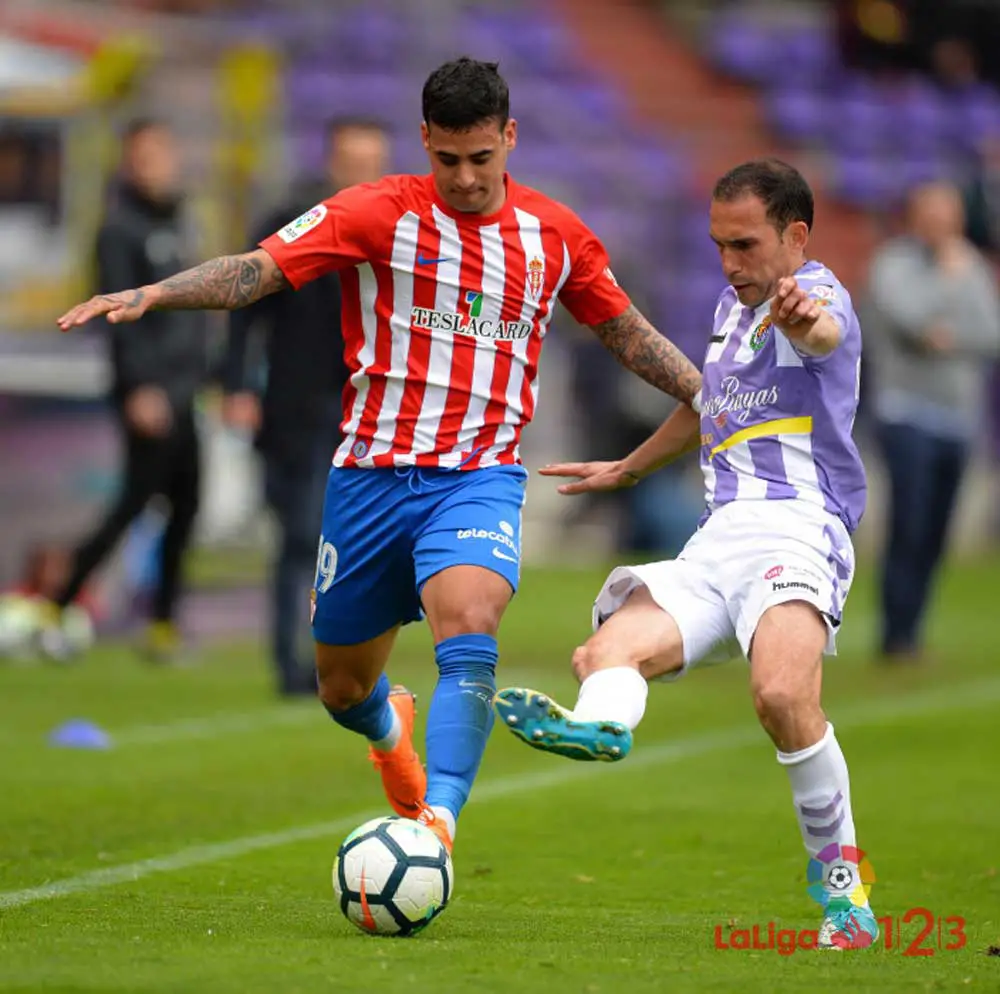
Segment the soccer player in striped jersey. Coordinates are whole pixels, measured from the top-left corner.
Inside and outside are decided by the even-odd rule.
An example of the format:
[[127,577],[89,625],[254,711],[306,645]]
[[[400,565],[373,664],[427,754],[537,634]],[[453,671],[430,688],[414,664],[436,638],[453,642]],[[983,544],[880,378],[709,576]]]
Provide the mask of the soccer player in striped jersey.
[[839,853],[824,881],[829,902],[818,942],[824,946],[871,945],[878,928],[859,879],[847,764],[820,703],[823,653],[832,653],[854,570],[852,538],[866,505],[866,475],[852,436],[860,386],[861,333],[849,294],[831,271],[805,254],[813,220],[813,195],[802,175],[788,164],[766,159],[737,166],[717,183],[711,204],[710,233],[718,248],[728,285],[719,300],[704,363],[699,413],[680,406],[648,440],[620,462],[564,464],[543,468],[544,475],[580,478],[559,488],[569,494],[629,487],[672,459],[700,448],[707,507],[699,528],[676,560],[614,569],[595,601],[592,637],[574,653],[573,666],[582,687],[572,712],[527,688],[503,689],[496,696],[496,708],[515,735],[534,747],[575,759],[615,761],[626,757],[645,708],[649,680],[674,680],[703,660],[723,660],[741,652],[749,660],[753,705],[789,776],[801,834],[810,857]]
[[[351,375],[344,397],[343,442],[333,456],[319,542],[313,619],[320,698],[336,723],[367,738],[390,802],[399,814],[424,821],[451,848],[458,816],[469,795],[493,722],[498,628],[520,577],[522,508],[527,476],[517,452],[521,431],[536,412],[538,360],[557,299],[625,366],[685,405],[695,401],[701,373],[637,311],[613,276],[602,243],[570,209],[514,181],[505,167],[518,138],[506,84],[494,65],[464,58],[441,66],[428,77],[422,93],[422,139],[432,167],[427,176],[399,175],[342,191],[280,229],[249,254],[218,258],[152,286],[94,298],[65,314],[58,323],[64,331],[102,314],[112,323],[135,320],[149,308],[237,308],[290,285],[294,289],[330,270],[342,272],[344,353]],[[425,616],[433,634],[439,677],[427,714],[426,773],[412,742],[414,698],[404,687],[391,688],[384,670],[399,627]]]

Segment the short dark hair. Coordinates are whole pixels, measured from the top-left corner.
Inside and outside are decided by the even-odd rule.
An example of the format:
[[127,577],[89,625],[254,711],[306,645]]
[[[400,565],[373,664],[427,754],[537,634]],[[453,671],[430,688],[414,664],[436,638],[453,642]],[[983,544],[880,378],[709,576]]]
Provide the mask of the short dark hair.
[[463,57],[444,64],[432,72],[424,84],[422,95],[423,120],[427,125],[434,124],[448,131],[465,131],[489,119],[497,119],[502,130],[510,117],[508,85],[498,70],[498,63],[484,62]]
[[802,220],[811,231],[814,219],[814,199],[812,191],[802,174],[794,167],[778,159],[770,158],[750,161],[737,166],[728,172],[717,182],[713,192],[713,200],[730,202],[747,195],[754,195],[764,203],[767,217],[780,233],[791,223]]

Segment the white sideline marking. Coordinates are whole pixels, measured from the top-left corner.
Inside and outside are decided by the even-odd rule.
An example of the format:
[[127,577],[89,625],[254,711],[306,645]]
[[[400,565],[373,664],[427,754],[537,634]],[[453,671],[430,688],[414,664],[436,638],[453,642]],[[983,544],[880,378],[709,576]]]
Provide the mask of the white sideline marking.
[[[385,809],[357,812],[334,820],[183,849],[167,855],[100,869],[27,889],[0,892],[0,911],[140,879],[156,873],[167,873],[235,858],[249,853],[345,833],[367,820],[385,814]],[[474,803],[488,802],[525,790],[557,786],[597,774],[622,775],[631,770],[675,763],[684,759],[756,744],[766,748],[767,740],[760,728],[755,725],[705,734],[642,748],[623,764],[572,763],[561,759],[549,769],[532,774],[502,777],[479,784],[475,790]],[[928,715],[992,705],[1000,698],[1000,678],[957,685],[946,692],[938,688],[921,691],[898,700],[857,706],[834,716],[836,727],[872,725],[918,715]]]

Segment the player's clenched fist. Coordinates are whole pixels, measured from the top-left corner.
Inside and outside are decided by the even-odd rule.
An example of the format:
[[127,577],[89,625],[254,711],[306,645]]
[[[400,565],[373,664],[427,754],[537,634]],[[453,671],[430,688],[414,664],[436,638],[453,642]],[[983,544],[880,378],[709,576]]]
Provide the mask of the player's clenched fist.
[[800,286],[794,277],[783,277],[778,283],[775,295],[772,300],[770,315],[772,322],[784,333],[792,338],[803,337],[811,326],[823,313],[822,308],[816,300],[809,297],[807,292]]
[[100,295],[74,307],[58,319],[57,323],[61,331],[66,332],[73,328],[85,324],[92,319],[103,315],[109,323],[121,323],[137,321],[153,303],[150,296],[145,289],[133,289],[117,293]]

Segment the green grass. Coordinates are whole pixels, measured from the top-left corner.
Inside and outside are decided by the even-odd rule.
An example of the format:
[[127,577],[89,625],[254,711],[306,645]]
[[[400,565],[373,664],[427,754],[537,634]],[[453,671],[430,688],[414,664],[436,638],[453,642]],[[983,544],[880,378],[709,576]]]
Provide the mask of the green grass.
[[[870,578],[856,582],[839,657],[826,668],[826,704],[850,764],[858,835],[878,874],[872,898],[877,914],[901,916],[912,906],[966,918],[967,947],[913,958],[896,949],[844,954],[715,949],[714,928],[816,928],[819,919],[805,891],[805,862],[785,776],[751,713],[743,664],[706,669],[673,686],[654,686],[632,758],[611,768],[575,764],[529,750],[497,727],[482,766],[480,789],[463,816],[455,854],[456,892],[452,906],[423,935],[411,940],[377,940],[361,934],[342,918],[331,896],[330,869],[338,841],[354,824],[386,807],[362,745],[332,725],[317,705],[273,702],[264,650],[255,645],[212,648],[194,668],[163,671],[144,666],[122,647],[104,647],[79,668],[11,667],[0,669],[0,991],[226,992],[567,991],[571,992],[1000,989],[1000,959],[984,952],[1000,940],[1000,879],[997,875],[1000,658],[994,596],[1000,564],[987,562],[951,570],[942,585],[930,635],[938,660],[929,667],[885,672],[869,662],[875,632]],[[589,605],[603,572],[528,571],[504,625],[501,683],[531,683],[573,702],[568,655],[589,630]],[[185,852],[172,868],[3,909],[4,894],[130,863]],[[434,676],[427,631],[407,630],[390,673],[416,688],[425,711]],[[71,716],[95,720],[115,736],[115,749],[71,753],[47,746],[46,733]],[[265,845],[223,859],[191,848],[303,827],[321,826],[284,845]]]

